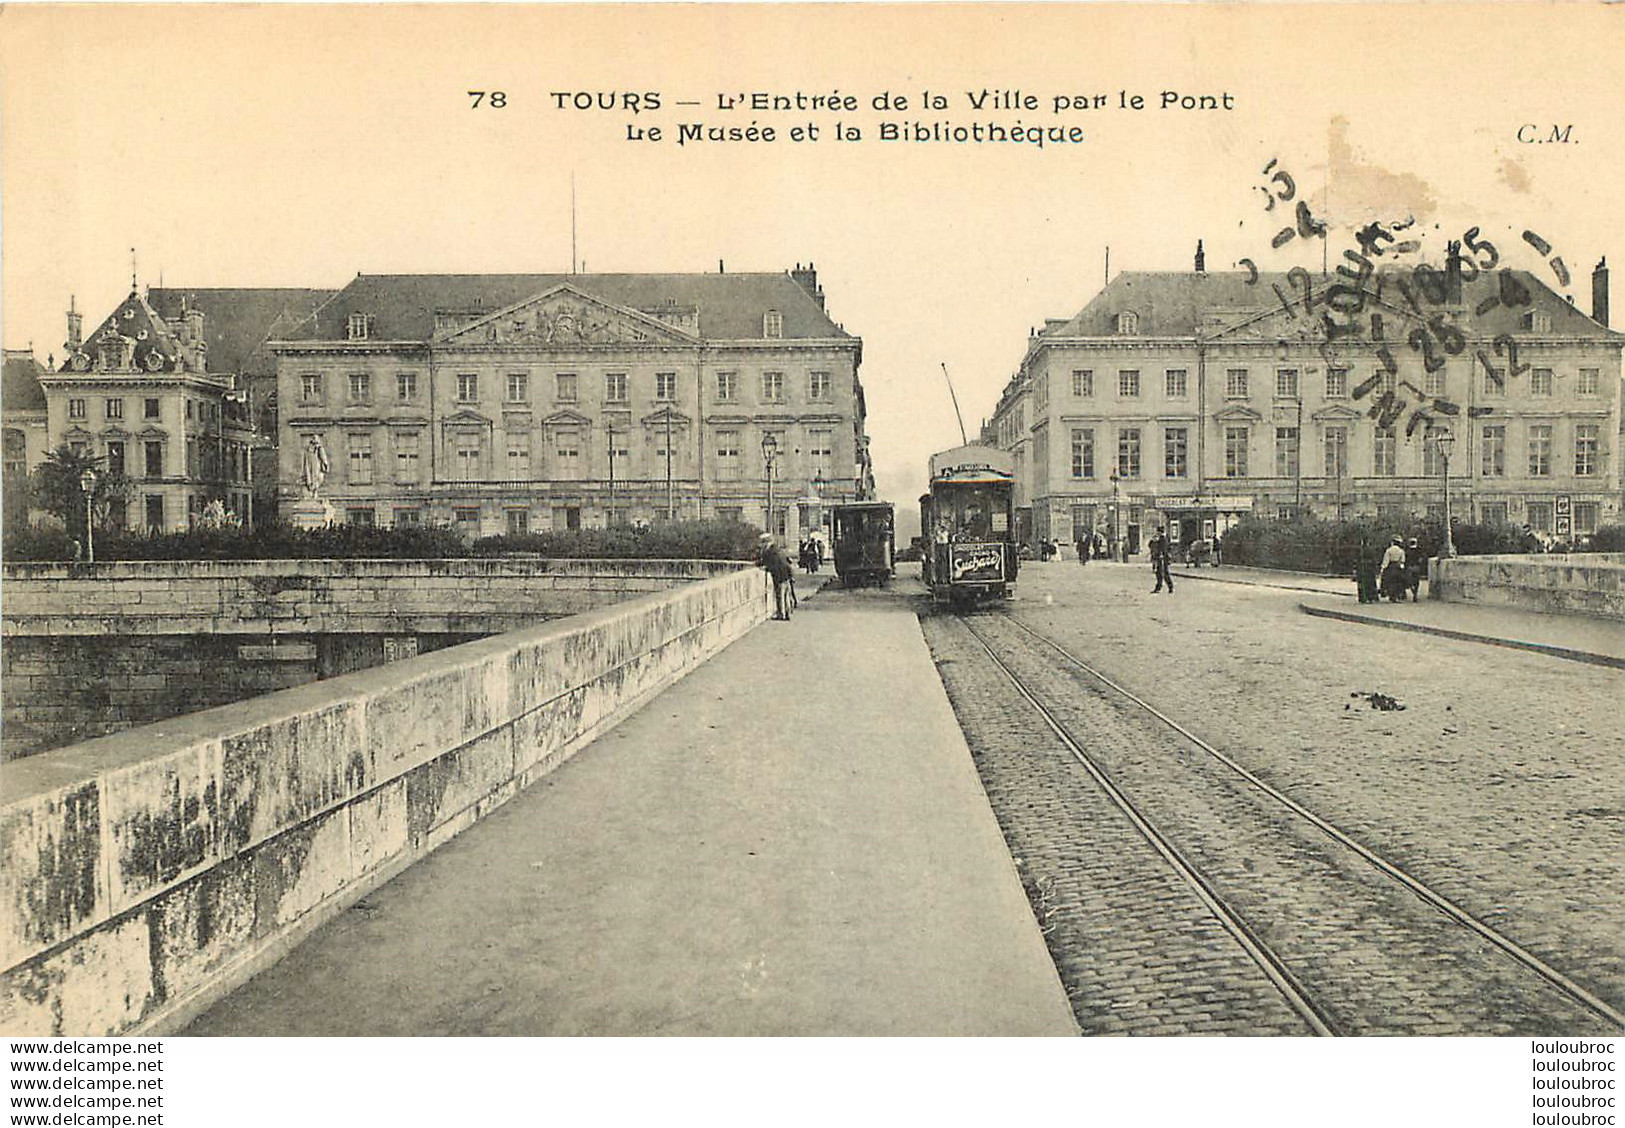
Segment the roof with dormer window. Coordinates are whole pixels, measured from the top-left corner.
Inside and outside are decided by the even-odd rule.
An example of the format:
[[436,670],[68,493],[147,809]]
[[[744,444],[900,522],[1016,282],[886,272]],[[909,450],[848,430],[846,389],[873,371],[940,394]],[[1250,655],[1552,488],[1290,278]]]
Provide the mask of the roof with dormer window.
[[137,371],[157,373],[176,370],[182,354],[181,345],[164,320],[136,290],[132,291],[93,331],[85,335],[78,349],[69,348],[62,370],[72,373],[89,372],[100,367],[100,351],[109,344],[118,344],[127,349],[133,344],[133,349],[128,354],[128,364]]

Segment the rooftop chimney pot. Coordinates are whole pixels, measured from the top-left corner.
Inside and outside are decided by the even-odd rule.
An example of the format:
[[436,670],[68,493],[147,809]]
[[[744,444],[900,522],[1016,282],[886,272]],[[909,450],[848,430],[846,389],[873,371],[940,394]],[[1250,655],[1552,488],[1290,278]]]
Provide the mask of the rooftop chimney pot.
[[1608,276],[1605,255],[1599,261],[1592,275],[1592,318],[1605,328],[1609,327]]

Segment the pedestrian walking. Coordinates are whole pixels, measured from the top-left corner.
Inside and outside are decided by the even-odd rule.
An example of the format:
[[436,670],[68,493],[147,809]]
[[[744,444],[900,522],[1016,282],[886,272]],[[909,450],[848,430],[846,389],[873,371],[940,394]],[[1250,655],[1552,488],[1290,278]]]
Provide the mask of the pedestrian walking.
[[1174,587],[1170,570],[1171,554],[1169,541],[1165,529],[1158,527],[1148,545],[1152,565],[1156,579],[1156,585],[1152,590],[1153,594],[1162,591],[1165,582],[1168,593],[1172,594]]
[[1407,541],[1405,548],[1405,568],[1406,586],[1412,602],[1417,602],[1420,582],[1426,571],[1426,558],[1420,546],[1419,538],[1413,537]]
[[774,585],[775,611],[774,620],[788,621],[791,613],[791,593],[793,581],[793,568],[785,552],[779,547],[770,534],[763,533],[759,538],[758,563],[772,577]]
[[1359,602],[1363,604],[1379,602],[1377,586],[1378,556],[1367,534],[1361,532],[1358,541],[1354,566],[1354,579],[1356,583]]
[[1380,592],[1392,602],[1405,602],[1407,587],[1405,576],[1405,550],[1403,538],[1394,535],[1390,544],[1383,554],[1380,565]]
[[1092,546],[1092,535],[1085,531],[1078,534],[1075,541],[1075,548],[1080,565],[1087,565],[1090,558]]

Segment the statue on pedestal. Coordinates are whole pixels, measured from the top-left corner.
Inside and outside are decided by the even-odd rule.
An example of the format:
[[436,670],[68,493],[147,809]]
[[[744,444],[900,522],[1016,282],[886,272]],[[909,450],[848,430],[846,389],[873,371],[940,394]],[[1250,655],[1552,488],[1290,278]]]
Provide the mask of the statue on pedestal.
[[318,498],[330,468],[328,457],[320,435],[312,434],[309,438],[303,455],[301,477],[305,498],[313,500]]

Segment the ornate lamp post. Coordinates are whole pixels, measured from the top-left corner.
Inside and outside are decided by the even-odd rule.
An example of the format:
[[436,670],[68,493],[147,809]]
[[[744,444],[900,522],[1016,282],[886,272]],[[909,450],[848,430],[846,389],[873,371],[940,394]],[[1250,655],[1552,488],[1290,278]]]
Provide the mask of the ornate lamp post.
[[87,561],[94,564],[92,499],[97,476],[94,470],[87,468],[82,471],[79,481],[85,498]]
[[1453,448],[1453,433],[1447,428],[1440,428],[1435,432],[1433,440],[1441,462],[1443,492],[1444,540],[1442,555],[1447,559],[1455,556],[1449,488],[1449,468],[1450,458]]
[[773,512],[774,508],[773,485],[775,464],[778,453],[778,442],[773,434],[769,433],[763,436],[761,445],[764,461],[766,480],[766,532],[774,534]]

